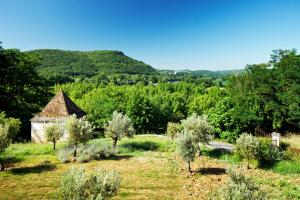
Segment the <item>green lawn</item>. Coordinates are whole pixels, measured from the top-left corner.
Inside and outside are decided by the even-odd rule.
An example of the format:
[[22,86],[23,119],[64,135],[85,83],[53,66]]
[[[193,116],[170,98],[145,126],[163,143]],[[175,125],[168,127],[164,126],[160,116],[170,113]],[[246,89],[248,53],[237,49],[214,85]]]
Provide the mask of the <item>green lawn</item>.
[[[231,165],[236,164],[242,165],[243,163],[232,154],[224,152],[219,152],[215,150],[205,149],[202,157],[196,159],[192,167],[196,172],[192,177],[186,172],[185,165],[175,154],[175,145],[171,143],[169,139],[163,136],[151,135],[138,135],[131,139],[124,139],[118,143],[119,154],[115,158],[85,163],[72,163],[62,164],[57,160],[55,152],[50,144],[14,144],[9,147],[6,152],[0,156],[8,162],[6,172],[0,172],[0,199],[50,199],[52,194],[59,187],[61,175],[72,165],[85,167],[87,171],[91,171],[98,167],[110,170],[115,170],[121,173],[122,179],[121,188],[117,195],[114,199],[206,199],[209,192],[223,185],[228,179],[225,169]],[[300,180],[299,171],[292,170],[288,173],[281,173],[280,168],[289,165],[284,163],[280,164],[273,170],[250,169],[246,173],[262,186],[264,190],[268,192],[269,199],[300,199]],[[90,142],[93,143],[112,142],[106,139],[98,139]],[[66,144],[60,143],[57,148],[62,148]]]

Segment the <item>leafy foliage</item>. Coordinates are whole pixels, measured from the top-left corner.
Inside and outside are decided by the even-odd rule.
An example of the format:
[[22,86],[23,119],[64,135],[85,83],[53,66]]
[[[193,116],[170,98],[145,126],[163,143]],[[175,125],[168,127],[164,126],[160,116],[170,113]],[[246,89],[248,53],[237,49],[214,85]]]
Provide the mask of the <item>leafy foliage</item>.
[[256,155],[256,159],[258,160],[259,164],[260,167],[264,167],[268,166],[269,167],[273,165],[284,158],[284,150],[282,150],[278,147],[272,144],[271,140],[269,139],[260,139],[259,142],[259,146],[258,151]]
[[242,133],[238,139],[237,139],[235,147],[235,152],[240,156],[245,159],[246,159],[247,163],[247,167],[249,168],[249,162],[250,160],[255,158],[258,152],[259,148],[259,140],[255,137],[250,134],[244,133],[243,134]]
[[68,144],[70,145],[74,145],[74,158],[76,155],[77,145],[81,143],[85,143],[92,138],[93,129],[92,125],[85,119],[85,117],[79,119],[75,116],[77,115],[71,115],[66,122],[66,130],[68,134]]
[[[12,139],[18,134],[20,128],[20,124],[21,124],[19,120],[12,118],[6,118],[6,116],[4,112],[1,112],[0,115],[0,153],[5,151],[6,148],[12,143]],[[1,169],[0,170],[3,171],[4,169],[4,164],[1,159],[0,161],[1,165]]]
[[9,130],[7,130],[11,138],[14,139],[17,137],[18,137],[19,131],[20,133],[21,121],[18,119],[16,119],[11,117],[7,118],[5,112],[0,112],[0,124],[4,126],[6,125],[8,129]]
[[105,51],[107,50],[99,51],[68,51],[52,49],[42,49],[26,52],[26,54],[30,55],[34,55],[40,58],[42,64],[38,66],[39,72],[44,76],[49,77],[47,78],[53,77],[60,81],[67,81],[69,77],[81,76],[86,77],[90,77],[99,73],[99,72],[106,73],[117,73],[140,74],[152,74],[156,72],[152,67],[140,61],[135,60],[125,55],[119,51]]
[[55,145],[58,140],[63,136],[63,130],[60,124],[58,123],[60,122],[55,122],[57,123],[54,123],[46,127],[45,131],[46,137],[48,142],[53,142],[53,148],[55,151]]
[[81,162],[88,162],[92,160],[98,160],[104,158],[108,158],[113,155],[115,154],[115,152],[108,144],[104,143],[100,144],[87,144],[79,146],[78,151],[79,156],[77,157],[76,161]]
[[108,122],[107,126],[105,128],[105,136],[113,139],[113,149],[115,149],[118,140],[125,136],[130,137],[132,137],[135,133],[131,120],[127,116],[122,114],[115,111],[114,111],[112,116],[112,120]]
[[186,119],[181,121],[183,129],[183,133],[191,136],[195,144],[199,143],[207,143],[212,139],[213,127],[208,123],[207,118],[206,116],[197,116],[197,114],[193,113],[191,116]]
[[189,134],[180,134],[180,135],[177,139],[177,151],[180,157],[188,164],[188,168],[189,172],[191,172],[191,168],[190,164],[195,158],[195,154],[197,150],[196,146],[195,145],[193,137]]
[[117,172],[102,170],[104,169],[98,169],[93,173],[87,174],[83,168],[79,168],[71,167],[68,172],[64,174],[61,180],[61,186],[59,190],[55,194],[55,199],[66,200],[72,199],[75,200],[105,200],[110,198],[116,194],[118,190],[121,180],[120,176]]
[[173,142],[173,140],[181,131],[181,125],[177,123],[169,122],[167,126],[167,134],[172,140]]
[[257,187],[251,179],[247,177],[242,174],[237,172],[232,169],[228,169],[228,173],[230,177],[230,182],[216,191],[211,194],[209,199],[212,200],[262,200],[266,199],[265,193]]
[[67,147],[59,149],[58,153],[57,151],[57,157],[58,159],[61,163],[65,163],[69,162],[72,155],[74,151],[74,148],[70,147]]
[[[0,81],[0,110],[5,112],[10,117],[17,118],[21,120],[23,126],[21,127],[23,131],[30,129],[30,124],[29,120],[32,116],[32,114],[37,112],[40,108],[40,106],[45,104],[49,97],[49,91],[48,87],[45,83],[44,79],[39,76],[35,68],[38,66],[38,61],[36,57],[26,54],[15,49],[6,49],[0,48],[0,72],[1,76]],[[18,137],[28,138],[28,135],[24,133]]]

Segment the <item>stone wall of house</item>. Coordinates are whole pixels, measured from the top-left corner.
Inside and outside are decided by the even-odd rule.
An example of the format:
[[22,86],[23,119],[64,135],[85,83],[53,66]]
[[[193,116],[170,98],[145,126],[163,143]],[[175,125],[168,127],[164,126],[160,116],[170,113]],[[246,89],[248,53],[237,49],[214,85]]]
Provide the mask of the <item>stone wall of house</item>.
[[[31,122],[31,141],[34,143],[47,143],[47,141],[45,131],[46,126],[48,126],[52,124],[51,122],[38,121],[35,121]],[[58,141],[66,141],[68,136],[65,130],[63,137]],[[64,126],[65,122],[63,122],[65,121],[61,122],[61,125]]]

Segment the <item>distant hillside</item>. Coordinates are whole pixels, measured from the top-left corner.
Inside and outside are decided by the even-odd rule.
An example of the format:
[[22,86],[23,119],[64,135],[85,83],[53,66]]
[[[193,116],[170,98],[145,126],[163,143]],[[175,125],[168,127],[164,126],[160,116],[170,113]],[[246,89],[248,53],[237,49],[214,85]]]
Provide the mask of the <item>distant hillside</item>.
[[163,74],[173,74],[177,76],[184,75],[198,76],[205,77],[209,77],[218,78],[224,76],[231,75],[229,74],[234,74],[242,72],[242,70],[221,70],[217,71],[203,70],[194,70],[196,71],[190,70],[160,70],[159,72]]
[[110,51],[106,50],[92,51],[70,51],[51,49],[41,49],[39,50],[27,51],[27,53],[37,55],[41,60],[41,64],[37,70],[42,74],[48,75],[52,74],[73,76],[91,76],[95,75],[99,73],[117,73],[140,74],[152,74],[156,72],[156,70],[150,66],[140,61],[138,61],[125,55],[120,51]]

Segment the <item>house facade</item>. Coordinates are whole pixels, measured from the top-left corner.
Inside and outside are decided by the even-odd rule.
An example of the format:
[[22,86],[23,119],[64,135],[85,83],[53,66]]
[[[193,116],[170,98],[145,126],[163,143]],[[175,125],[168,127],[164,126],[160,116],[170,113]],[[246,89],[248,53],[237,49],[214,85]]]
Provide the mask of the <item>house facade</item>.
[[[83,117],[86,113],[81,109],[62,91],[58,92],[43,109],[40,113],[36,114],[31,120],[31,141],[35,143],[43,143],[47,142],[45,132],[46,127],[56,122],[60,123],[64,128],[64,126],[67,118],[72,115],[75,114],[78,118]],[[66,131],[60,141],[64,141],[66,140],[68,136]]]

